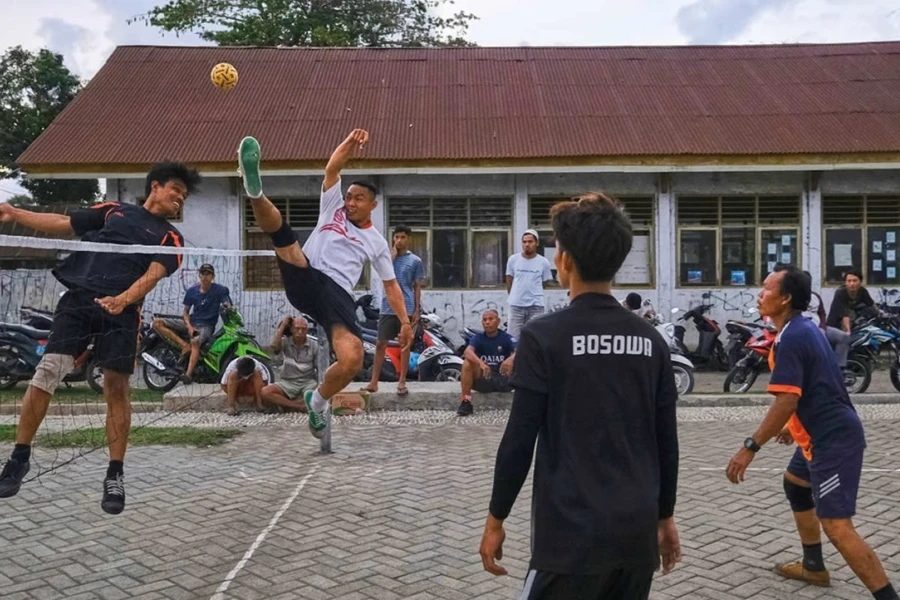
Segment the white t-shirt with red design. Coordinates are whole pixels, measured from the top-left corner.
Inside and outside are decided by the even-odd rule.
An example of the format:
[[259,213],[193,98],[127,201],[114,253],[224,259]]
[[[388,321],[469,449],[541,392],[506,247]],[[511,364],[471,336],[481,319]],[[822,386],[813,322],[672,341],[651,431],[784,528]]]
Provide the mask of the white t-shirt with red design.
[[312,267],[326,274],[352,296],[354,288],[361,277],[367,259],[383,281],[395,280],[391,251],[386,240],[370,223],[361,229],[347,219],[340,179],[330,188],[322,191],[320,199],[320,214],[316,227],[303,247],[303,251]]

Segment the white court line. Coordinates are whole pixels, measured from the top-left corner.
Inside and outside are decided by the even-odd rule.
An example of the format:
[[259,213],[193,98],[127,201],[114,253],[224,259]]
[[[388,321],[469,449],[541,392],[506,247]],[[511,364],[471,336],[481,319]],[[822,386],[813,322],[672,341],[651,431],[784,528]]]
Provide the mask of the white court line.
[[[860,470],[864,473],[900,473],[900,469],[874,468],[863,468]],[[725,471],[725,467],[692,467],[694,468],[681,469],[679,470],[712,472]],[[762,468],[764,467],[750,467],[745,470],[748,471],[770,471],[774,472],[779,471],[784,471],[784,467]]]
[[210,600],[224,600],[225,594],[231,583],[237,575],[246,565],[255,552],[275,526],[280,519],[299,495],[312,475],[314,474],[318,466],[314,466],[310,471],[299,483],[293,492],[286,500],[270,521],[267,527],[261,532],[242,558],[227,575],[214,594]]

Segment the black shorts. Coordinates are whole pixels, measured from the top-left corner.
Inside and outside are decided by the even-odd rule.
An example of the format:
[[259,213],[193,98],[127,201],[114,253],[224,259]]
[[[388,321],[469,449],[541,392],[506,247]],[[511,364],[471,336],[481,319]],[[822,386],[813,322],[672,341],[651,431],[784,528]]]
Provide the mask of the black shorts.
[[132,374],[134,370],[141,316],[139,305],[129,305],[118,315],[110,315],[94,300],[108,295],[75,288],[66,292],[57,304],[45,353],[69,355],[77,358],[87,347],[94,340],[93,356],[97,358],[102,368],[125,374]]
[[478,377],[473,383],[473,390],[480,393],[508,392],[513,391],[508,377],[499,373],[492,372],[490,378]]
[[326,333],[330,343],[332,339],[332,328],[336,325],[343,325],[353,334],[362,340],[362,332],[357,320],[356,305],[353,297],[329,277],[313,267],[302,268],[285,262],[278,256],[277,261],[279,266],[287,298],[295,308],[311,317]]
[[611,569],[608,573],[593,575],[558,574],[532,570],[528,572],[520,600],[647,600],[651,589],[654,571],[652,567],[641,568],[640,567]]
[[395,315],[390,314],[388,315],[384,315],[379,318],[377,339],[381,341],[386,341],[395,340],[398,338],[401,328],[400,318]]

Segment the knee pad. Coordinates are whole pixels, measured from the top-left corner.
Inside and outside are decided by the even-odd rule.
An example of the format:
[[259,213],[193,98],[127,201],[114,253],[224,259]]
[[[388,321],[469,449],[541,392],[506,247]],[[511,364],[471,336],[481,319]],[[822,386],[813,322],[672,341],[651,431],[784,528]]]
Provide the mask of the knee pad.
[[282,217],[282,225],[278,230],[270,234],[274,247],[278,248],[288,247],[299,240],[290,226],[286,218]]
[[783,481],[784,490],[793,512],[805,512],[815,508],[812,491],[810,487],[805,487],[795,484],[785,477]]
[[56,354],[45,354],[39,363],[32,378],[31,385],[52,395],[61,383],[64,377],[70,373],[74,367],[74,357],[68,355]]

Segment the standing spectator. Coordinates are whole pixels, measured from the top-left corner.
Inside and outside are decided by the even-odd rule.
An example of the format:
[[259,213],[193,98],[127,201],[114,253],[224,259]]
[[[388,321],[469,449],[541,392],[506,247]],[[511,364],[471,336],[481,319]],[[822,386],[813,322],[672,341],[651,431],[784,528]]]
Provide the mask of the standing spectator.
[[536,320],[523,328],[511,381],[516,391],[507,426],[497,453],[493,489],[480,549],[484,569],[498,576],[507,572],[495,562],[502,558],[503,526],[527,477],[537,443],[531,507],[531,558],[521,600],[573,600],[592,599],[647,600],[659,564],[667,574],[680,559],[680,546],[674,519],[679,459],[676,413],[677,394],[667,344],[647,321],[624,310],[611,293],[611,281],[631,248],[632,227],[620,204],[606,197],[593,194],[554,206],[551,215],[557,245],[556,264],[561,284],[571,290],[571,306]]
[[290,410],[307,411],[303,397],[306,392],[314,390],[318,384],[317,363],[318,343],[308,337],[309,322],[304,318],[287,317],[278,326],[272,344],[272,351],[276,356],[281,356],[283,360],[281,373],[277,381],[264,387],[261,392],[262,401]]
[[530,228],[522,236],[522,252],[510,256],[507,262],[506,281],[509,306],[508,333],[516,339],[522,327],[533,318],[545,313],[545,306],[543,290],[553,279],[550,263],[544,256],[537,254],[538,242],[538,233]]
[[[413,325],[418,321],[421,309],[421,291],[425,277],[423,260],[409,250],[409,239],[412,232],[410,228],[399,224],[394,230],[393,236],[392,253],[393,268],[404,299],[406,310]],[[372,377],[368,385],[360,391],[377,392],[379,379],[385,357],[386,349],[390,341],[396,339],[400,333],[401,323],[388,302],[386,293],[381,308]],[[400,358],[397,393],[402,397],[408,394],[406,383],[410,355],[410,343],[402,349]]]

